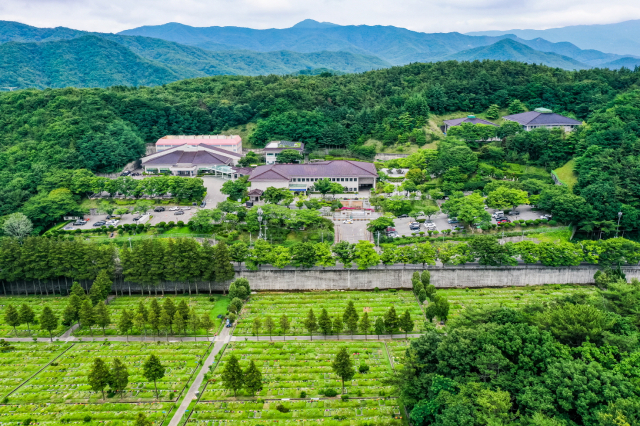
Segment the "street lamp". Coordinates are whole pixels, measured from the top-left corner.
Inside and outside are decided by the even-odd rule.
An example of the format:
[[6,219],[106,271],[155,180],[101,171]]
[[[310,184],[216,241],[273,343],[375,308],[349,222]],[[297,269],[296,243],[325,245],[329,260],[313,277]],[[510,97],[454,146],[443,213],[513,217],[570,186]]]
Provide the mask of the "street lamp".
[[621,217],[623,214],[622,212],[618,212],[618,222],[616,232],[616,239],[618,236],[619,227],[620,223]]
[[262,238],[263,237],[262,232],[262,225],[263,215],[263,211],[260,206],[257,211],[258,216],[259,228],[259,232],[258,239]]

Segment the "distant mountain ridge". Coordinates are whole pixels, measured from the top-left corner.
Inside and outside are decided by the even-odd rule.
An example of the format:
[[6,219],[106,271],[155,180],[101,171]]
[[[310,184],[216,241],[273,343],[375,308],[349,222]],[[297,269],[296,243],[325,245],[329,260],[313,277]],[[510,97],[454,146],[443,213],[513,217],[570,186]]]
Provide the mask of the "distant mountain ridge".
[[541,30],[525,29],[514,29],[503,31],[479,31],[466,33],[471,36],[492,36],[496,37],[510,34],[525,39],[543,38],[552,42],[570,42],[582,49],[594,49],[625,56],[633,55],[640,56],[640,20],[630,20],[624,22],[609,24],[579,25]]

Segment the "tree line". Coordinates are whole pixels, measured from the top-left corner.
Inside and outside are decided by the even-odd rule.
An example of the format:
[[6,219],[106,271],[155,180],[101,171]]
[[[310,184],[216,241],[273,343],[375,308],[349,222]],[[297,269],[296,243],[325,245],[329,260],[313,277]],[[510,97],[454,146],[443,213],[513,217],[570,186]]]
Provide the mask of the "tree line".
[[[110,366],[105,363],[100,357],[94,359],[87,376],[88,383],[94,391],[102,393],[103,400],[106,400],[105,392],[105,388],[109,387],[113,393],[118,394],[122,398],[129,383],[129,372],[125,364],[118,358],[114,358]],[[151,354],[144,363],[142,367],[142,376],[149,381],[154,383],[156,399],[159,399],[159,395],[156,382],[165,376],[166,368],[155,354]]]

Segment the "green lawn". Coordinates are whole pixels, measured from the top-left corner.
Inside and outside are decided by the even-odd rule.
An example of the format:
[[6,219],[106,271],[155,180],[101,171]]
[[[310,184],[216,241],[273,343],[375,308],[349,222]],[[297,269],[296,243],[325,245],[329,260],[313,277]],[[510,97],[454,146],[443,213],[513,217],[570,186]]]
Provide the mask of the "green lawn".
[[572,159],[567,163],[563,166],[555,170],[554,171],[561,182],[567,185],[571,190],[577,182],[578,178],[574,171],[575,163],[575,159]]
[[221,315],[225,316],[227,312],[228,304],[229,306],[231,299],[227,296],[221,296],[223,297],[218,297],[213,308],[210,312],[211,317],[217,325],[216,329],[220,327],[225,318],[219,319],[217,315]]
[[566,228],[560,230],[556,230],[542,233],[538,233],[528,234],[527,237],[536,239],[542,242],[549,242],[553,243],[560,242],[569,242],[572,232],[570,228],[566,227]]

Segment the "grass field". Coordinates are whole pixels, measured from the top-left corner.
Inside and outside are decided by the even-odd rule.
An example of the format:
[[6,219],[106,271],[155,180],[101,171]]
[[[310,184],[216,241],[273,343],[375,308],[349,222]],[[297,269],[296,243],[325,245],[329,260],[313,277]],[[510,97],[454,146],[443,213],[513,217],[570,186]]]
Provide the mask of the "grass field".
[[[106,329],[106,335],[123,335],[117,328],[118,321],[124,308],[135,313],[140,302],[142,302],[149,311],[151,302],[155,297],[162,308],[165,299],[170,298],[176,307],[183,300],[188,303],[189,308],[194,307],[199,317],[208,312],[211,318],[215,319],[216,327],[208,332],[209,335],[213,335],[220,324],[220,319],[216,318],[220,310],[224,308],[224,313],[229,302],[228,297],[201,295],[181,295],[177,296],[167,296],[163,297],[147,296],[130,296],[118,297],[111,301],[108,307],[111,318],[111,324]],[[90,336],[90,330],[84,327],[75,331],[73,335],[80,336]],[[93,326],[93,335],[98,337],[103,335],[103,329]],[[145,330],[134,327],[130,333],[140,335],[144,334]],[[186,335],[194,336],[193,330],[188,326]],[[206,332],[204,329],[198,329],[197,335],[204,336]],[[152,330],[147,328],[146,333],[151,336]],[[220,308],[215,307],[220,303]]]
[[554,171],[560,180],[565,184],[571,189],[578,182],[578,178],[574,171],[575,163],[575,159],[572,159],[567,163],[563,166],[555,170]]
[[[210,345],[209,343],[182,342],[183,343],[103,342],[99,343],[77,343],[20,388],[9,396],[9,402],[13,404],[54,403],[93,403],[102,402],[102,394],[91,390],[86,379],[94,359],[99,357],[109,365],[116,356],[127,366],[129,373],[129,384],[123,395],[108,394],[108,402],[153,402],[155,398],[153,382],[149,382],[142,376],[142,366],[150,354],[155,354],[166,368],[165,377],[157,382],[159,392],[160,402],[176,401],[184,389],[187,382],[191,376],[199,367]],[[33,369],[44,362],[37,359],[33,364]],[[32,363],[25,363],[25,367],[30,367]]]
[[[372,325],[376,318],[385,314],[392,305],[399,317],[408,309],[415,323],[414,332],[420,332],[424,327],[424,316],[417,300],[411,291],[402,291],[392,292],[388,291],[372,292],[342,291],[327,291],[325,292],[290,293],[262,293],[253,296],[246,306],[235,330],[234,335],[252,335],[252,322],[254,318],[259,318],[264,321],[265,316],[271,316],[277,325],[273,335],[282,335],[278,320],[282,314],[286,314],[291,323],[291,330],[286,334],[291,335],[308,335],[303,323],[310,309],[312,308],[317,319],[320,315],[323,308],[327,310],[331,318],[342,315],[349,301],[353,301],[357,312],[360,317],[367,311]],[[264,330],[260,334],[267,334]]]
[[[1,321],[0,328],[0,337],[45,337],[49,337],[49,333],[40,329],[39,324],[30,324],[31,333],[29,333],[27,323],[16,327],[17,336],[13,328],[7,325],[4,320],[5,310],[8,305],[13,305],[18,311],[23,304],[28,305],[35,313],[37,321],[44,307],[49,306],[59,317],[66,306],[68,300],[66,297],[54,296],[37,296],[6,296],[0,297],[0,317]],[[59,323],[58,329],[51,334],[55,337],[62,334],[69,328]]]
[[460,289],[438,289],[436,294],[445,296],[448,300],[450,304],[450,318],[455,316],[459,311],[470,306],[487,305],[500,305],[508,307],[517,307],[524,304],[534,302],[543,302],[574,293],[579,291],[587,293],[593,293],[596,289],[592,286],[578,285],[547,285],[543,286],[516,287],[502,288],[482,288],[474,289],[470,288]]

